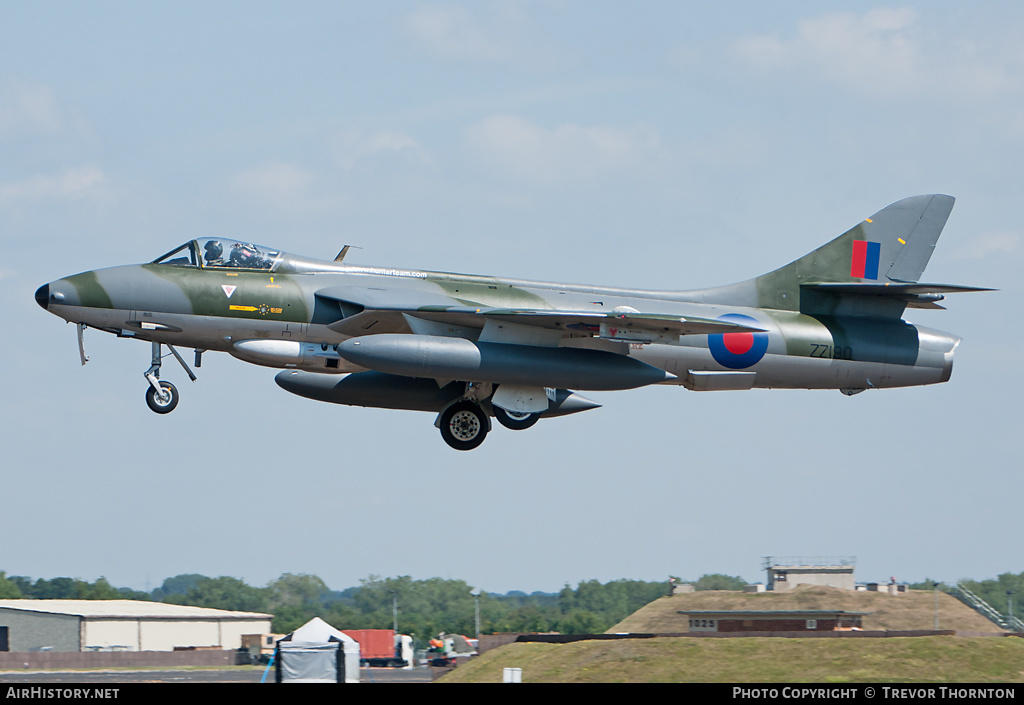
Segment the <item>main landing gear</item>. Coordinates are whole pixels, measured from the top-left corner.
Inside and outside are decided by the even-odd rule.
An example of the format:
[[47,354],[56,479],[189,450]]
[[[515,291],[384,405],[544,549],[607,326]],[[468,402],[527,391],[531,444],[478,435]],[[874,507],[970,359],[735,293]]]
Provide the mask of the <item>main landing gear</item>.
[[[150,409],[156,413],[165,414],[174,410],[178,403],[180,396],[175,386],[169,382],[159,380],[159,375],[162,362],[162,344],[154,341],[152,345],[152,356],[151,365],[144,375],[150,386],[146,391],[146,402]],[[192,382],[196,381],[196,377],[175,348],[167,343],[168,348],[186,372]],[[197,350],[196,355],[196,366],[199,367],[201,352]]]
[[481,407],[475,402],[467,399],[455,403],[447,407],[441,414],[439,422],[442,437],[448,445],[457,450],[471,450],[482,444],[490,428],[489,419]]
[[487,400],[491,397],[493,386],[489,384],[467,383],[465,396],[453,402],[441,411],[436,424],[439,428],[443,439],[449,446],[457,450],[473,450],[482,444],[491,428],[490,419],[485,407],[492,409],[495,417],[502,426],[514,430],[524,430],[534,425],[541,418],[539,413],[509,411]]
[[494,405],[494,414],[499,423],[506,428],[513,430],[524,430],[533,426],[540,418],[540,413],[509,411]]

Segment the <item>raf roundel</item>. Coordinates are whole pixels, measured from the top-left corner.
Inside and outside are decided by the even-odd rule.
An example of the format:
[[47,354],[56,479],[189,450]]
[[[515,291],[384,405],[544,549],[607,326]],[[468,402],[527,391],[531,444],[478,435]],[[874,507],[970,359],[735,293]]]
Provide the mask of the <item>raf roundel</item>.
[[[745,369],[755,364],[762,359],[767,350],[768,344],[768,334],[764,332],[745,332],[739,333],[714,334],[708,336],[708,345],[714,359],[721,365],[730,369]],[[717,320],[730,322],[753,327],[761,327],[760,323],[752,317],[740,314],[731,313],[719,316]]]

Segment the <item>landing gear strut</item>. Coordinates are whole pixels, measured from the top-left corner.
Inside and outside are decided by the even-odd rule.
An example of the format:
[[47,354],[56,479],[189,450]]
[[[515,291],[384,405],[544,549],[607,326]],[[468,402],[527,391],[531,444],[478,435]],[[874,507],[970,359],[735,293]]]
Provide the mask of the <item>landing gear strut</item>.
[[[179,394],[175,386],[169,382],[159,380],[159,375],[162,362],[162,344],[153,340],[151,365],[144,375],[150,386],[146,392],[146,402],[150,409],[156,413],[165,414],[174,410],[179,400]],[[197,378],[174,347],[168,344],[168,348],[184,369],[193,383]]]

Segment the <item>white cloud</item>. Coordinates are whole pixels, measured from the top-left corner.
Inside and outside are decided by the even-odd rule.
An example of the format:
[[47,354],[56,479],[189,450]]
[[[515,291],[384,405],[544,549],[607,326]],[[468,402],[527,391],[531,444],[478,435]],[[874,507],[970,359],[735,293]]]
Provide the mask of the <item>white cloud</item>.
[[912,9],[874,9],[862,14],[833,13],[799,21],[794,38],[784,39],[775,34],[748,36],[733,43],[730,50],[734,57],[754,71],[816,74],[829,81],[870,95],[897,94],[916,96],[925,94],[959,100],[966,96],[991,95],[1020,85],[1015,67],[1021,63],[1016,50],[986,45],[963,38],[951,44],[942,33],[932,33]]
[[14,207],[48,201],[90,200],[97,202],[109,201],[113,197],[107,186],[107,179],[103,171],[93,165],[84,167],[68,168],[59,174],[45,175],[38,175],[21,181],[0,183],[0,207]]
[[1010,231],[996,231],[983,234],[975,238],[967,245],[958,249],[954,254],[954,258],[958,260],[973,259],[978,259],[993,255],[1007,255],[1017,251],[1022,241],[1022,233]]
[[81,133],[87,130],[83,120],[62,107],[52,89],[45,85],[36,83],[31,84],[18,81],[9,81],[0,87],[0,138],[9,138],[30,135],[60,136],[72,133]]
[[231,180],[232,186],[235,190],[262,198],[282,197],[286,198],[298,196],[305,192],[312,181],[312,175],[308,172],[292,165],[281,163],[271,163],[238,173]]
[[552,182],[567,179],[589,179],[612,173],[631,172],[638,166],[657,158],[663,149],[660,137],[654,127],[636,126],[626,129],[603,126],[585,126],[566,124],[549,129],[512,115],[495,115],[471,126],[467,132],[467,142],[472,152],[483,162],[539,182]]
[[450,59],[489,62],[499,62],[509,59],[508,50],[497,37],[489,36],[465,8],[455,7],[427,6],[419,9],[407,16],[406,25],[411,34],[429,51],[443,58]]
[[314,174],[297,166],[280,162],[271,162],[266,164],[236,173],[229,181],[230,189],[241,197],[282,210],[306,212],[320,210],[334,205],[335,199],[313,196]]
[[368,135],[355,131],[346,132],[334,140],[334,149],[338,162],[345,168],[351,168],[360,160],[371,157],[396,156],[421,164],[426,164],[430,162],[428,154],[416,140],[406,133],[395,130],[381,130]]
[[518,2],[472,3],[473,13],[459,5],[429,5],[418,8],[404,17],[404,28],[408,36],[429,54],[442,60],[461,63],[501,65],[523,67],[547,67],[558,63],[564,52],[550,43],[522,11]]

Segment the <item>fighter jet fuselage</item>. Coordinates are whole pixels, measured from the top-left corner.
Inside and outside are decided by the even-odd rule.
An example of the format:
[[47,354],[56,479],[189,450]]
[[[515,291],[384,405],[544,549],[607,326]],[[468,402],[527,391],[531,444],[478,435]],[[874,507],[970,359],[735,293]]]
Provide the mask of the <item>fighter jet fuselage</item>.
[[945,293],[980,289],[950,285],[921,284],[919,279],[954,203],[950,196],[918,196],[891,205],[815,251],[779,269],[746,282],[711,289],[666,292],[349,265],[343,262],[308,259],[261,246],[222,238],[195,239],[148,264],[111,267],[66,277],[40,287],[35,298],[42,307],[80,328],[93,328],[150,342],[154,349],[146,400],[154,411],[166,413],[178,403],[177,389],[159,378],[162,345],[166,344],[191,377],[195,377],[175,348],[195,348],[197,364],[203,351],[222,351],[247,362],[286,370],[277,376],[278,385],[298,395],[341,404],[434,411],[446,443],[462,451],[478,446],[489,429],[492,415],[508,428],[523,429],[540,419],[597,407],[575,391],[625,390],[654,384],[682,386],[699,391],[775,388],[839,389],[850,395],[864,390],[940,383],[949,379],[959,337],[902,320],[906,307],[936,308]]

